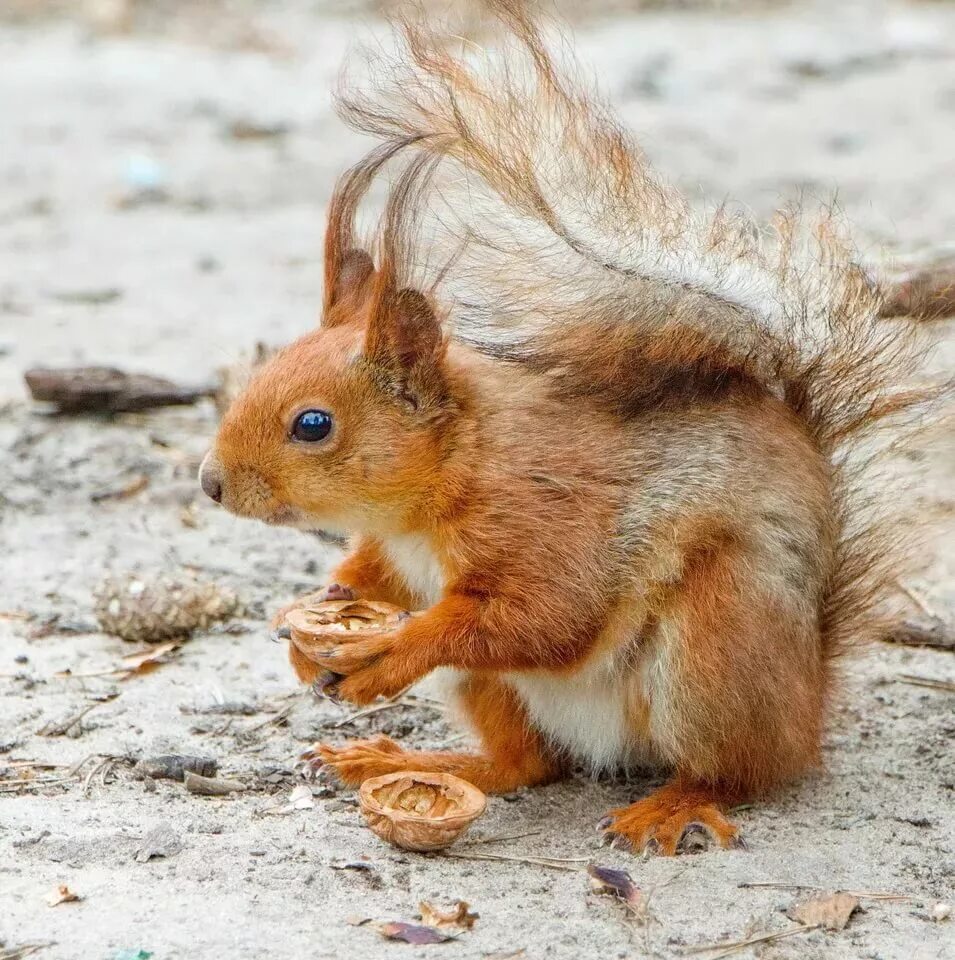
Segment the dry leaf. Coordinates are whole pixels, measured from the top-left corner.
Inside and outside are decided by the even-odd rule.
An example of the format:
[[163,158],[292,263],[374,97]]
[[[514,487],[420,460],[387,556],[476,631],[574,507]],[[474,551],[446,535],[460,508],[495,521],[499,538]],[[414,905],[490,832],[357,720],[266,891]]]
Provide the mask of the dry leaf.
[[420,901],[419,907],[422,923],[440,930],[459,931],[471,929],[480,914],[470,912],[468,903],[459,899],[449,910],[442,910],[427,901]]
[[134,857],[137,863],[145,863],[155,857],[169,857],[178,853],[182,848],[182,844],[178,836],[169,824],[164,823],[157,826],[144,837],[142,845]]
[[828,931],[839,931],[845,928],[851,916],[861,906],[858,898],[842,891],[830,894],[822,894],[793,904],[786,913],[789,918],[806,926],[821,926]]
[[167,662],[166,658],[181,647],[182,641],[177,640],[161,644],[148,650],[122,657],[123,667],[115,672],[122,674],[120,680],[126,680],[132,677],[150,672],[162,663]]
[[435,944],[449,941],[455,938],[432,927],[395,921],[377,924],[376,927],[381,935],[390,940],[395,940],[417,945]]
[[83,898],[71,891],[69,887],[65,885],[60,885],[50,893],[47,899],[48,905],[52,907],[64,903],[80,901]]
[[602,895],[612,896],[626,904],[629,910],[639,917],[644,918],[646,914],[646,901],[641,891],[635,884],[627,872],[594,864],[590,864],[587,869],[590,879],[590,887],[593,892]]

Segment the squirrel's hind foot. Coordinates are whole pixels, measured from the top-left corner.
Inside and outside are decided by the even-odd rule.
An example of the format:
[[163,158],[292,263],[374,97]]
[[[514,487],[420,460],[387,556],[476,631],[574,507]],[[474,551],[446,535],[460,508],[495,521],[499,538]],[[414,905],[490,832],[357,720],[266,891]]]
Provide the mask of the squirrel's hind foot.
[[738,830],[724,815],[718,805],[718,799],[711,790],[675,781],[666,785],[638,802],[612,811],[599,823],[598,828],[613,845],[626,844],[634,851],[667,856],[700,852],[714,845],[727,849],[745,846]]
[[392,739],[383,735],[372,739],[351,741],[340,747],[319,743],[299,757],[299,769],[303,777],[311,779],[332,775],[348,787],[358,786],[366,779],[410,768],[409,755]]

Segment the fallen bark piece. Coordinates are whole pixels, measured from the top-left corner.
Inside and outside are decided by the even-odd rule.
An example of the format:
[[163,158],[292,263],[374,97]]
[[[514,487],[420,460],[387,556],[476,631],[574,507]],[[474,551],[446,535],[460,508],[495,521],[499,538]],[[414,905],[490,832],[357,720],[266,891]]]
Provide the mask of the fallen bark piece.
[[858,898],[845,892],[836,892],[811,897],[794,903],[786,913],[789,918],[805,926],[820,926],[829,931],[836,932],[844,929],[853,913],[861,906]]
[[425,945],[445,942],[455,939],[453,936],[429,926],[395,921],[375,925],[380,934],[387,939],[394,940],[416,945]]
[[102,630],[131,642],[155,643],[188,636],[196,630],[207,630],[213,623],[231,618],[240,612],[240,605],[236,595],[213,584],[192,580],[179,580],[162,577],[152,580],[133,575],[122,578],[108,578],[95,592],[95,614]]
[[161,755],[150,758],[145,758],[137,763],[134,768],[134,776],[145,779],[167,779],[183,782],[187,773],[210,779],[216,775],[218,768],[218,762],[212,758],[187,755]]
[[187,405],[214,394],[215,389],[209,386],[187,387],[160,377],[126,372],[113,367],[92,366],[72,368],[32,368],[23,375],[34,401],[53,403],[60,413],[109,413],[132,412],[173,405]]
[[478,788],[464,780],[449,774],[415,772],[411,771],[386,775],[366,780],[360,787],[360,805],[370,829],[385,841],[408,850],[421,851],[439,850],[449,846],[467,830],[473,821],[485,813],[486,797]]
[[191,793],[209,796],[225,796],[237,792],[246,790],[246,786],[238,782],[220,778],[202,776],[187,769],[184,773],[184,781],[186,789]]

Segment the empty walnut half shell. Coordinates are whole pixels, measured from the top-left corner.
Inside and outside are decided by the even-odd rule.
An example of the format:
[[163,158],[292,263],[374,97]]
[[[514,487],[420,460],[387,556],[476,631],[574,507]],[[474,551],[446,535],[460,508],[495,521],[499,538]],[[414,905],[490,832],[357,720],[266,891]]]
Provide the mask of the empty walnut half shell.
[[[291,634],[289,654],[292,665],[301,680],[310,683],[318,679],[323,670],[315,661],[314,651],[327,648],[330,643],[341,643],[349,638],[360,639],[375,634],[397,630],[409,614],[400,607],[383,602],[358,599],[354,600],[332,600],[305,604],[293,608],[285,614],[285,623]],[[330,683],[335,679],[333,675],[327,679]]]
[[483,792],[469,782],[450,774],[415,772],[399,772],[369,779],[362,784],[360,790],[361,808],[372,831],[384,840],[404,849],[415,851],[432,851],[448,847],[465,832],[473,821],[484,813],[487,799]]

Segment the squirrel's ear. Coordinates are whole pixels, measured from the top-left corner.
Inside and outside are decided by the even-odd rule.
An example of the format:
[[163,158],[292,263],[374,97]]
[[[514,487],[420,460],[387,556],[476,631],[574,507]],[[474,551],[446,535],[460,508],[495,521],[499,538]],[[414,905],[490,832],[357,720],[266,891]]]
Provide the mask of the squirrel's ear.
[[352,248],[336,259],[337,263],[326,263],[326,290],[322,321],[322,326],[334,326],[353,319],[353,313],[363,306],[371,291],[371,281],[375,273],[374,264],[370,255],[364,251]]
[[395,291],[379,291],[377,302],[370,315],[366,334],[365,353],[368,360],[386,376],[388,385],[397,395],[417,408],[432,406],[440,402],[444,394],[443,362],[446,346],[441,324],[429,299],[417,290],[405,288]]

